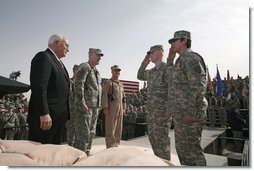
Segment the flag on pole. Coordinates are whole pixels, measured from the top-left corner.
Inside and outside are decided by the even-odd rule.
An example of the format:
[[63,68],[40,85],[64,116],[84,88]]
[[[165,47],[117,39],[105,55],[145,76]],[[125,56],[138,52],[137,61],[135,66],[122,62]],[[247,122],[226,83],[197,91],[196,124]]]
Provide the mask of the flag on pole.
[[208,67],[207,70],[208,76],[207,74],[208,80],[208,88],[211,95],[214,96],[214,91],[213,86],[209,72]]
[[217,96],[219,97],[223,95],[223,81],[221,79],[220,72],[219,74],[218,65],[217,67],[217,72],[216,76],[217,84]]

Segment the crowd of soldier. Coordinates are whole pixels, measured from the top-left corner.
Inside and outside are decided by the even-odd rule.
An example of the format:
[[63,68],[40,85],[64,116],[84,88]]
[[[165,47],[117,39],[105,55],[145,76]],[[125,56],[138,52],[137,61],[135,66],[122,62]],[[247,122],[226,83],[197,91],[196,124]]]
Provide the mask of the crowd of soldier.
[[[206,97],[207,99],[209,104],[207,114],[208,112],[207,121],[207,126],[216,127],[214,126],[225,127],[229,127],[228,120],[230,117],[230,111],[232,110],[236,110],[245,109],[249,109],[249,78],[248,76],[242,80],[241,76],[236,79],[230,78],[232,79],[226,80],[226,78],[223,82],[223,92],[222,96],[218,96],[212,92],[208,88],[207,91]],[[212,84],[213,84],[213,88],[215,91],[216,87],[216,80],[214,80]]]
[[[146,104],[147,98],[146,92],[144,90],[146,89],[142,89],[139,91],[135,92],[126,94],[126,98],[127,108],[124,114],[124,118],[123,122],[125,127],[124,126],[123,133],[123,138],[124,140],[133,138],[138,136],[147,134],[146,124],[147,120]],[[143,124],[141,123],[145,124],[143,126],[143,129],[141,129],[142,127],[138,127],[137,124]]]
[[27,116],[28,112],[28,103],[26,97],[25,99],[23,94],[17,94],[11,95],[9,94],[4,96],[0,99],[0,139],[9,140],[26,140],[28,137]]

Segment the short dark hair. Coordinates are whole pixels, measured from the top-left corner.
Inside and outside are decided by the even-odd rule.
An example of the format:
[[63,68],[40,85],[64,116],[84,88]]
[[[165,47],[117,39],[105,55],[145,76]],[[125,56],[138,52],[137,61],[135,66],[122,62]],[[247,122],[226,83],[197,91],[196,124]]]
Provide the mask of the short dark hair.
[[[191,40],[187,39],[186,40],[187,40],[186,44],[187,48],[190,48],[191,46]],[[185,39],[186,38],[180,38],[181,41],[184,41]]]

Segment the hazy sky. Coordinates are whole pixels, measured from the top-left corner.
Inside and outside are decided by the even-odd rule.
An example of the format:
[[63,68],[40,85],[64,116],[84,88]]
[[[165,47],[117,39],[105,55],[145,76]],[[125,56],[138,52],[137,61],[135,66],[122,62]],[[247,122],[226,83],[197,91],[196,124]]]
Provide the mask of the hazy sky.
[[[0,20],[1,24],[0,31],[0,48],[1,52],[0,75],[7,77],[13,71],[21,70],[21,77],[17,80],[29,84],[30,63],[35,54],[47,48],[48,38],[54,33],[64,34],[68,37],[70,44],[70,51],[67,56],[63,61],[71,77],[73,64],[79,64],[88,60],[88,48],[92,47],[96,48],[100,48],[105,55],[102,59],[98,68],[102,76],[107,78],[111,76],[110,69],[111,65],[117,64],[122,67],[121,79],[137,81],[137,71],[146,53],[152,45],[158,44],[162,44],[165,50],[164,57],[165,62],[169,48],[168,39],[173,37],[175,31],[184,29],[190,31],[192,35],[192,49],[202,55],[209,69],[211,77],[215,77],[216,71],[216,64],[218,64],[222,79],[225,77],[229,68],[230,75],[236,78],[238,74],[243,77],[249,74],[249,0],[213,0],[74,0],[25,0],[21,1],[13,0],[0,0]],[[148,66],[153,68],[153,63]]]

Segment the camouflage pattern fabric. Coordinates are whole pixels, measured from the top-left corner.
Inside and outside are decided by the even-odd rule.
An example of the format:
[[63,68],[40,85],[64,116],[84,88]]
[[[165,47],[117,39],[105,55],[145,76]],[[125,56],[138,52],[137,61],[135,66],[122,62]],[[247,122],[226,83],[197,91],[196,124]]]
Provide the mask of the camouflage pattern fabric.
[[23,112],[17,114],[19,122],[20,129],[18,133],[17,134],[17,139],[22,140],[27,140],[28,138],[28,125],[26,121],[27,119],[27,113]]
[[[87,63],[82,63],[79,67],[74,85],[74,109],[76,117],[74,123],[75,123],[76,137],[75,147],[86,152],[90,151],[93,139],[96,133],[96,127],[98,116],[98,112],[101,106],[101,80],[100,75],[96,68],[92,68],[87,61]],[[80,110],[80,106],[83,100],[88,107],[89,110],[85,113]]]
[[138,71],[138,79],[143,81],[147,81],[147,122],[148,134],[149,140],[151,144],[155,155],[164,159],[171,160],[170,147],[170,118],[165,116],[167,101],[168,97],[167,96],[168,86],[166,81],[165,83],[165,75],[166,65],[163,61],[158,68],[160,69],[153,68],[146,71],[147,64],[142,63]]
[[[206,165],[206,161],[200,144],[201,139],[202,127],[205,123],[206,119],[207,100],[205,98],[206,88],[207,82],[205,69],[206,67],[202,57],[198,53],[193,52],[189,49],[186,49],[179,57],[177,62],[173,66],[173,61],[168,59],[167,79],[168,85],[168,111],[172,113],[175,126],[175,141],[177,153],[181,164],[184,165]],[[183,117],[186,113],[192,116],[197,120],[193,123],[186,123],[183,121]]]
[[130,111],[127,113],[128,117],[128,129],[127,127],[128,134],[128,138],[130,139],[135,137],[135,133],[136,123],[137,114],[136,112],[132,110],[133,111]]
[[12,127],[17,127],[19,126],[19,122],[18,117],[16,113],[4,113],[6,114],[1,115],[1,120],[5,123],[7,121],[9,121],[5,124],[4,128],[6,128],[5,131],[6,129],[5,134],[5,138],[3,139],[8,140],[13,140],[16,130],[17,129]]

